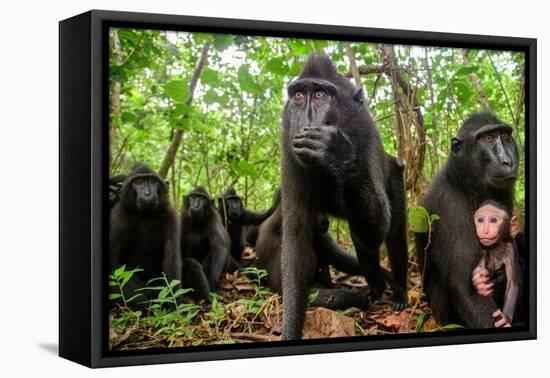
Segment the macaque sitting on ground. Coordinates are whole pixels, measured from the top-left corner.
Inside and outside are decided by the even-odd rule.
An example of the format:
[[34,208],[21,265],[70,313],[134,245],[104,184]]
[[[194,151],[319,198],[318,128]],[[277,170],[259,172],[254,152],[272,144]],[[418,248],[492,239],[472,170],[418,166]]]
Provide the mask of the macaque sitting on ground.
[[483,251],[483,256],[473,273],[472,281],[478,293],[483,296],[493,296],[499,309],[493,314],[496,328],[511,327],[518,298],[520,283],[520,276],[518,264],[518,255],[514,244],[513,237],[517,230],[518,225],[516,217],[512,217],[511,211],[498,202],[491,200],[482,203],[473,215],[478,239]]

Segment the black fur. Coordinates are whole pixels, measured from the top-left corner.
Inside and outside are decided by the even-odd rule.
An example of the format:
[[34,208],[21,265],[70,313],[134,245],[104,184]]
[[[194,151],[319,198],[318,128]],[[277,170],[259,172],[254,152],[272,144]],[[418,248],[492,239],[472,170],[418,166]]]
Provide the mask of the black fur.
[[[457,136],[452,142],[452,150],[444,167],[432,181],[424,198],[421,203],[430,213],[439,215],[440,220],[435,222],[428,250],[424,280],[424,288],[433,311],[440,324],[458,323],[470,328],[494,328],[493,312],[497,309],[493,298],[482,297],[474,290],[471,280],[472,273],[481,256],[481,250],[476,235],[473,217],[475,211],[484,200],[492,199],[511,209],[513,205],[513,190],[518,168],[518,153],[516,144],[511,135],[512,128],[504,124],[493,115],[486,113],[479,113],[471,116],[460,129]],[[427,234],[416,234],[419,267],[424,268],[424,252],[427,241]],[[483,137],[487,135],[494,135],[493,143],[487,143]]]
[[[333,240],[328,232],[329,221],[325,216],[319,216],[314,228],[314,239],[315,261],[309,262],[315,265],[311,268],[316,272],[311,292],[318,292],[317,298],[311,305],[335,309],[346,309],[352,307],[357,307],[363,309],[369,308],[371,304],[371,299],[368,293],[355,291],[347,289],[333,289],[329,271],[329,264],[341,271],[352,274],[360,274],[359,265],[357,259],[341,250],[337,243]],[[256,248],[257,262],[257,268],[268,270],[267,285],[273,292],[282,293],[283,286],[282,282],[281,259],[282,227],[282,209],[280,205],[275,211],[260,227]]]
[[109,240],[110,252],[109,256],[110,268],[114,269],[124,264],[130,269],[138,267],[144,271],[136,273],[126,286],[127,297],[133,295],[133,290],[144,287],[146,282],[153,278],[160,277],[164,271],[169,280],[175,279],[180,280],[181,270],[181,263],[177,217],[168,200],[167,186],[160,176],[144,164],[136,164],[131,172],[125,180],[120,190],[120,200],[116,203],[111,211]]
[[233,188],[229,187],[218,200],[218,210],[223,223],[229,234],[231,242],[231,246],[230,250],[233,258],[239,261],[244,247],[243,242],[243,231],[245,226],[258,226],[273,213],[273,208],[262,212],[254,212],[245,208],[240,197]]
[[119,175],[112,176],[109,181],[109,205],[111,209],[119,200],[120,198],[120,192],[123,184],[127,176],[123,174],[117,174]]
[[331,60],[327,56],[311,55],[308,60],[299,78],[288,86],[288,100],[283,110],[282,135],[282,223],[283,229],[281,254],[284,316],[283,321],[283,339],[297,339],[301,337],[307,294],[314,280],[316,261],[314,226],[318,214],[330,214],[348,220],[361,269],[367,280],[374,300],[380,299],[385,289],[385,278],[379,262],[379,247],[386,240],[392,239],[387,244],[393,273],[394,293],[390,299],[398,310],[406,306],[407,261],[407,251],[405,207],[403,180],[395,161],[384,152],[380,135],[372,120],[355,95],[357,91],[345,77],[338,73]]
[[[229,235],[223,226],[221,219],[208,192],[202,186],[198,186],[185,197],[181,217],[181,255],[184,260],[192,264],[189,259],[193,259],[201,264],[207,280],[207,287],[204,287],[204,281],[200,276],[198,280],[194,274],[184,271],[184,283],[193,283],[192,287],[201,298],[208,299],[204,294],[216,290],[223,272],[236,270],[239,266],[230,254],[230,242]],[[197,270],[192,268],[192,272]]]

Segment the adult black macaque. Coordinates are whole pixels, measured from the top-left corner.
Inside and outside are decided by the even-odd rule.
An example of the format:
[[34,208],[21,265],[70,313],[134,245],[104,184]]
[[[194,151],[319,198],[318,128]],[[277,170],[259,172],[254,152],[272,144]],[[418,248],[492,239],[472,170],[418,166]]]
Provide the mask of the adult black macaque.
[[218,210],[223,223],[229,234],[231,242],[231,246],[230,250],[233,258],[239,261],[244,247],[243,242],[243,231],[244,227],[249,225],[258,226],[273,213],[273,209],[271,208],[263,212],[257,212],[251,211],[245,208],[240,197],[236,192],[234,188],[231,187],[226,189],[222,197],[218,198]]
[[478,113],[473,115],[466,121],[452,141],[451,152],[445,165],[431,183],[424,198],[421,203],[430,213],[439,215],[440,220],[434,223],[428,250],[424,253],[427,242],[427,234],[416,234],[419,266],[423,267],[425,253],[427,257],[425,269],[424,288],[434,314],[441,324],[458,323],[470,328],[489,328],[494,327],[493,313],[498,309],[493,298],[480,296],[474,289],[471,280],[471,274],[483,254],[476,235],[473,219],[474,212],[484,200],[492,199],[501,203],[508,209],[513,209],[513,189],[518,171],[518,150],[512,135],[512,128],[488,113]]
[[385,278],[379,263],[379,247],[386,239],[393,277],[394,293],[385,300],[393,302],[395,310],[406,306],[407,260],[407,248],[404,186],[402,177],[394,177],[393,173],[400,170],[395,161],[384,152],[380,135],[372,120],[361,104],[362,91],[356,89],[340,74],[327,56],[310,55],[298,79],[288,86],[288,99],[283,111],[282,122],[282,223],[283,227],[281,259],[284,318],[283,316],[283,339],[301,339],[307,294],[314,278],[317,257],[315,252],[314,225],[319,214],[329,214],[348,220],[362,273],[367,280],[373,300],[381,299],[385,288]]
[[[133,290],[144,287],[146,282],[165,273],[169,280],[175,279],[180,280],[181,274],[181,258],[179,244],[178,222],[175,212],[169,204],[167,186],[160,176],[145,164],[137,163],[120,188],[120,200],[115,204],[110,213],[109,252],[110,269],[114,269],[124,264],[130,269],[138,267],[144,270],[135,274],[125,287],[127,293],[132,295]],[[149,295],[144,290],[141,294]]]
[[491,199],[482,203],[474,214],[474,221],[476,229],[476,234],[482,249],[483,255],[472,275],[472,281],[478,293],[483,296],[493,297],[499,310],[494,313],[495,327],[510,327],[515,318],[516,308],[519,303],[519,296],[521,281],[519,258],[513,239],[513,218],[511,210],[506,208],[501,204]]
[[183,284],[192,287],[204,299],[208,299],[207,293],[216,290],[223,272],[235,270],[240,267],[230,254],[230,242],[229,235],[223,226],[220,216],[215,208],[213,200],[203,186],[198,186],[184,197],[183,210],[181,216],[181,255],[185,263],[190,263],[194,260],[200,262],[206,276],[208,287],[204,288],[204,279],[193,283],[194,274],[188,274],[184,271]]
[[[368,293],[355,291],[348,289],[333,289],[330,276],[329,265],[333,266],[339,270],[351,274],[360,274],[359,265],[357,259],[341,250],[328,232],[329,222],[325,215],[319,215],[313,230],[314,249],[316,259],[311,262],[315,273],[310,292],[318,292],[316,298],[311,305],[315,307],[324,307],[336,310],[355,307],[367,310],[371,304],[371,299]],[[274,212],[260,227],[256,245],[257,267],[261,269],[266,269],[268,273],[267,280],[267,285],[273,292],[282,293],[281,249],[282,239],[282,206],[277,206]]]

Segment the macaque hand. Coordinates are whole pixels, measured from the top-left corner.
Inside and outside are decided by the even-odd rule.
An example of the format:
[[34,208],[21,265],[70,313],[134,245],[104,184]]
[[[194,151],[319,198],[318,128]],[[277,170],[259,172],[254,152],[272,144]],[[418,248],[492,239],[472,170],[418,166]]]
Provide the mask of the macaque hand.
[[511,322],[511,320],[499,309],[493,313],[493,318],[496,320],[494,324],[496,328],[505,328],[512,327]]
[[493,295],[493,283],[491,282],[489,273],[487,269],[481,267],[477,267],[474,271],[472,277],[472,282],[478,293],[482,296],[487,297]]

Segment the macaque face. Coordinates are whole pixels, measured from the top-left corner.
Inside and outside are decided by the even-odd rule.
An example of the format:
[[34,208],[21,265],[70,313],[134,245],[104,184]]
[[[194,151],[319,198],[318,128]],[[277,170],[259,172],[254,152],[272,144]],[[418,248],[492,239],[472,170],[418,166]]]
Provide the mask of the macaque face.
[[489,204],[481,207],[474,213],[474,220],[476,228],[476,234],[481,244],[486,247],[493,246],[502,236],[502,227],[507,217],[506,212]]

